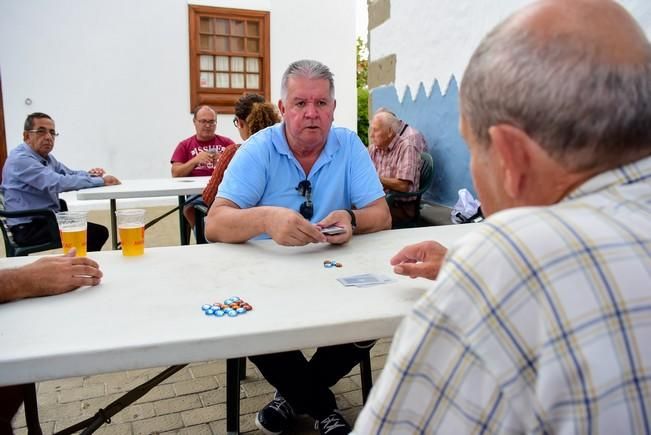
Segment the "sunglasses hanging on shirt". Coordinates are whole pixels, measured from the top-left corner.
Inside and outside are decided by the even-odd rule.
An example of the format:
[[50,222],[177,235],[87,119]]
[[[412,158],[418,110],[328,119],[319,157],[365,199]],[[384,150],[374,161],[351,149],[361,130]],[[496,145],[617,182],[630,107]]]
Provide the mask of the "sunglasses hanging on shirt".
[[311,182],[306,179],[301,181],[300,181],[296,189],[302,196],[306,198],[304,202],[300,206],[299,212],[305,219],[310,220],[313,215],[313,205],[311,197],[312,193]]

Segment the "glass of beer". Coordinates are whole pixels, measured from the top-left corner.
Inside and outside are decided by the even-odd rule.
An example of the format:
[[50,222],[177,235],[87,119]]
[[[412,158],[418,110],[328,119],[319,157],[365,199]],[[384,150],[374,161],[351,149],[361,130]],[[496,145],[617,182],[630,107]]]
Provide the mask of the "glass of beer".
[[76,256],[81,257],[87,255],[87,216],[86,212],[68,212],[55,213],[60,233],[61,242],[64,253],[68,253],[72,248],[76,249]]
[[124,256],[139,256],[144,254],[144,229],[145,209],[123,209],[116,212],[118,232],[122,247],[122,252]]

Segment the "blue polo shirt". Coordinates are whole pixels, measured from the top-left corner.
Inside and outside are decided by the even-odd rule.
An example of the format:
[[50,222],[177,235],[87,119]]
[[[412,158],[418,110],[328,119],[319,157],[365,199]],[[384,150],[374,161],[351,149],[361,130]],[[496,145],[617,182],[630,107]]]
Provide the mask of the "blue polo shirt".
[[216,197],[228,199],[243,209],[258,206],[279,206],[289,208],[298,212],[305,199],[296,189],[301,181],[307,179],[311,182],[314,212],[311,223],[321,222],[331,211],[353,207],[362,208],[385,195],[378,176],[366,149],[357,135],[348,129],[335,127],[330,129],[325,147],[309,173],[305,174],[300,164],[291,151],[284,134],[284,122],[265,129],[257,133],[242,145],[228,166]]

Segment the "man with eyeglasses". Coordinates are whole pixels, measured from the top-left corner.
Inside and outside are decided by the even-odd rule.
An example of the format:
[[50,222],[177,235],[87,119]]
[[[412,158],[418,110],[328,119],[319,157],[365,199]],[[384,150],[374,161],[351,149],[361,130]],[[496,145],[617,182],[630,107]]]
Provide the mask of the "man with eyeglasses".
[[[315,243],[345,244],[356,233],[368,233],[391,228],[391,218],[382,187],[368,153],[357,135],[348,129],[332,127],[335,105],[333,76],[328,67],[316,61],[301,60],[291,64],[283,75],[281,83],[281,99],[278,104],[284,122],[258,132],[241,146],[229,166],[207,218],[206,233],[207,240],[238,243],[254,238],[271,238],[280,245],[297,246]],[[300,351],[295,351],[249,357],[264,376],[277,390],[275,398],[256,415],[256,424],[265,434],[276,434],[287,430],[295,414],[306,413],[313,417],[320,432],[335,435],[348,433],[351,428],[337,410],[334,396],[330,388],[359,362],[373,342],[321,347],[308,362]],[[343,233],[331,235],[322,233],[322,229],[330,226],[342,227]]]
[[[203,105],[193,110],[193,121],[196,134],[180,142],[175,149],[171,158],[171,172],[173,177],[204,176],[211,176],[216,162],[223,150],[234,143],[230,138],[216,134],[216,113],[211,107]],[[185,205],[184,214],[190,225],[194,226],[195,218],[193,205]]]
[[[57,136],[53,119],[45,113],[36,112],[27,116],[24,126],[23,138],[24,142],[11,151],[5,163],[3,170],[2,191],[4,195],[4,207],[6,211],[20,211],[34,209],[49,209],[55,212],[60,211],[65,202],[59,200],[58,193],[99,186],[121,184],[116,177],[106,174],[103,168],[93,168],[88,171],[70,169],[56,159],[51,153]],[[6,221],[10,227],[15,242],[20,245],[31,245],[49,242],[50,238],[46,222],[38,218],[10,218]],[[88,221],[87,234],[87,251],[99,251],[108,238],[108,228]]]

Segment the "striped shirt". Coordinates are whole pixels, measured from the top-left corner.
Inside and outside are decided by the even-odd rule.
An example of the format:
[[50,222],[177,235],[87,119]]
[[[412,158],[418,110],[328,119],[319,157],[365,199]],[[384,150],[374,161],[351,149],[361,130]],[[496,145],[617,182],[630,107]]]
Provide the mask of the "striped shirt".
[[436,283],[407,316],[397,332],[385,368],[354,428],[357,434],[395,433],[477,434],[482,433],[651,434],[651,157],[593,177],[555,206],[511,209],[491,216],[479,229],[456,244],[448,253]]
[[417,130],[402,122],[399,134],[395,136],[389,145],[386,150],[379,149],[372,144],[369,148],[369,153],[379,176],[381,177],[394,178],[411,182],[408,192],[413,192],[418,191],[420,176],[420,166],[421,164],[420,153],[427,151],[427,146],[423,135]]

